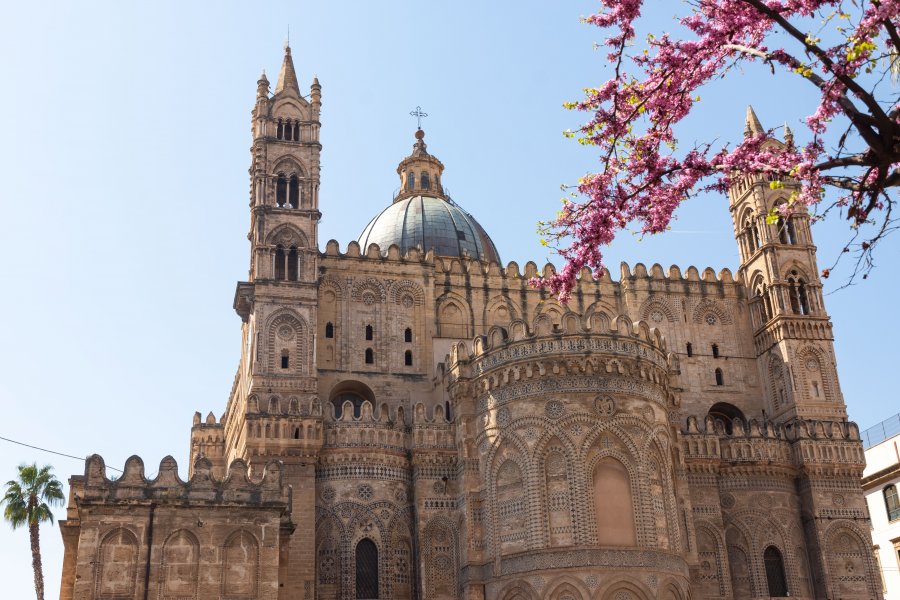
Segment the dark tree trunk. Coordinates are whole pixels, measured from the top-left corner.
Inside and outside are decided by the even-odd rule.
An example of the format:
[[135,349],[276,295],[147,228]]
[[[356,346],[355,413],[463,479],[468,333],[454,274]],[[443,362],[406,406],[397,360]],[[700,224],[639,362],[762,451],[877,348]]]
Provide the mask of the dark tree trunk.
[[36,506],[36,499],[32,496],[29,500],[28,514],[29,520],[29,528],[32,556],[32,562],[34,573],[34,581],[37,600],[44,600],[44,585],[40,550],[39,535],[39,523],[32,519]]

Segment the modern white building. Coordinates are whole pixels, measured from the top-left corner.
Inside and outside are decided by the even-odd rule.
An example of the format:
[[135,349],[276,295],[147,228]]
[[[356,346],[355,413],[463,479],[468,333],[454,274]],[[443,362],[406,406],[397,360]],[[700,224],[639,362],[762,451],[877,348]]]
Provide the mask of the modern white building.
[[900,496],[897,491],[900,484],[900,413],[887,419],[860,434],[865,448],[866,465],[862,482],[871,519],[873,546],[876,563],[882,574],[882,585],[885,600],[900,600]]

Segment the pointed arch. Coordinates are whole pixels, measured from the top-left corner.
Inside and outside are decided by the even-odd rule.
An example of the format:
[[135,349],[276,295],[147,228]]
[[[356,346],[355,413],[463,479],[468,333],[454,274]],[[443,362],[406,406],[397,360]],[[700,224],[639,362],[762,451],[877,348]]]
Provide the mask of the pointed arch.
[[199,542],[194,534],[184,529],[179,529],[170,534],[164,543],[162,553],[160,573],[160,594],[163,599],[179,600],[183,598],[194,598],[197,592],[199,569]]
[[545,525],[548,545],[552,547],[570,546],[574,544],[574,524],[572,491],[570,479],[569,466],[565,450],[560,445],[552,444],[543,456],[542,467],[544,494],[544,502],[547,518]]
[[[289,309],[282,309],[270,317],[266,328],[267,358],[267,365],[269,373],[283,373],[308,374],[310,362],[309,349],[309,328],[305,319]],[[287,367],[282,367],[285,362],[287,356]]]
[[425,598],[437,600],[451,600],[458,597],[458,542],[455,528],[450,521],[442,517],[435,517],[430,520],[426,526],[424,532]]
[[632,479],[624,463],[615,457],[606,455],[597,460],[590,472],[590,487],[592,496],[597,534],[597,544],[604,546],[637,546],[637,531],[635,517],[634,495],[632,489]]
[[271,245],[279,244],[286,247],[295,246],[302,248],[309,248],[308,239],[303,231],[294,225],[289,223],[285,223],[273,229],[268,235],[266,239],[266,244]]
[[699,569],[699,577],[695,579],[694,591],[698,598],[726,597],[729,586],[726,583],[724,569],[725,565],[724,542],[717,528],[708,524],[697,523],[696,528],[696,540]]
[[507,457],[500,462],[493,477],[494,487],[495,508],[494,513],[496,517],[494,530],[495,544],[499,554],[511,554],[525,550],[528,530],[528,504],[526,494],[526,488],[525,471],[517,460]]
[[471,307],[462,297],[452,293],[447,293],[438,299],[436,312],[438,321],[438,336],[446,338],[469,339],[473,337],[471,325]]
[[258,592],[259,582],[259,544],[255,536],[250,532],[244,529],[239,529],[230,535],[223,546],[223,554],[222,595],[226,597],[234,596],[248,598],[255,598]]
[[293,176],[303,179],[307,176],[308,170],[302,161],[296,157],[292,156],[284,156],[279,159],[273,164],[272,171],[276,173],[283,173],[286,178]]
[[676,315],[674,310],[667,300],[668,299],[658,296],[650,296],[643,303],[639,311],[639,319],[651,324],[655,326],[662,323],[663,321],[671,323],[676,321]]
[[95,595],[99,598],[133,597],[135,593],[137,576],[137,566],[139,551],[137,539],[133,532],[123,527],[119,527],[112,530],[104,535],[99,546],[95,567],[96,571],[95,581],[96,585]]
[[508,327],[511,322],[520,318],[520,313],[510,298],[505,295],[496,295],[487,304],[484,311],[484,322],[486,328],[494,326]]
[[[696,304],[692,314],[692,319],[695,324],[706,323],[712,325],[720,324],[727,325],[733,324],[733,320],[728,309],[719,302],[708,298],[704,298]],[[712,314],[713,318],[709,318]]]

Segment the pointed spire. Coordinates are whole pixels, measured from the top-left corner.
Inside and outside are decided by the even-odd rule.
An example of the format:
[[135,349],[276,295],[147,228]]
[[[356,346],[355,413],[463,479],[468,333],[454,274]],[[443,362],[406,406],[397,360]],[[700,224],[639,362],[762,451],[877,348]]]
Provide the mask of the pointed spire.
[[744,133],[745,137],[750,137],[766,133],[762,126],[752,107],[748,104],[745,121],[745,129]]
[[264,68],[257,83],[258,85],[258,92],[257,96],[260,98],[267,98],[268,94],[269,83]]
[[785,122],[784,129],[784,138],[785,144],[789,147],[794,147],[794,136],[792,131],[787,122]]
[[284,59],[275,89],[275,95],[287,90],[294,91],[299,97],[299,86],[292,59],[290,46],[286,42]]

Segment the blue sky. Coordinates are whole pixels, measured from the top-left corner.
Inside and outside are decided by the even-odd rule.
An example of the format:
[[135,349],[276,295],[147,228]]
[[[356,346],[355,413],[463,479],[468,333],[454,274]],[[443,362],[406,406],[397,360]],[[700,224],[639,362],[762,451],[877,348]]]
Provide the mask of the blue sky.
[[[429,149],[446,164],[444,182],[457,202],[476,216],[493,238],[504,261],[548,260],[535,232],[536,221],[553,216],[561,188],[597,165],[591,151],[561,136],[585,118],[560,106],[608,77],[603,52],[591,49],[601,32],[577,21],[595,7],[594,2],[243,2],[116,2],[7,3],[0,26],[0,127],[7,142],[0,147],[0,197],[5,225],[0,247],[6,269],[0,300],[6,341],[0,348],[1,435],[78,456],[100,452],[110,465],[121,465],[131,453],[143,456],[151,474],[162,457],[172,453],[185,471],[192,412],[223,411],[239,356],[240,321],[231,308],[235,282],[247,278],[249,116],[261,68],[275,82],[288,26],[299,78],[305,87],[316,73],[323,85],[322,168],[320,248],[332,237],[346,247],[398,188],[396,165],[411,149],[416,121],[407,114],[419,104],[430,114],[424,123]],[[870,281],[825,298],[834,323],[840,378],[851,417],[864,428],[900,410],[890,387],[895,360],[898,241],[883,245],[879,266]],[[683,124],[683,141],[740,138],[746,104],[752,103],[765,126],[790,121],[800,142],[806,138],[800,119],[814,108],[808,84],[752,67],[704,90],[700,111]],[[608,251],[609,265],[617,279],[619,261],[737,268],[737,254],[725,197],[708,195],[687,203],[671,233],[644,241],[625,235]],[[6,598],[27,598],[33,593],[27,535],[0,525],[0,570]],[[12,477],[20,461],[51,462],[62,480],[83,470],[80,462],[0,442],[0,481]],[[47,598],[57,598],[62,551],[58,530],[43,530]],[[836,255],[848,231],[837,221],[815,227],[821,268]],[[659,1],[650,19],[657,28],[669,28],[672,6]]]

